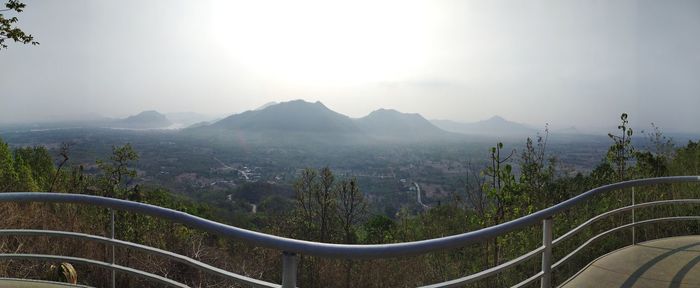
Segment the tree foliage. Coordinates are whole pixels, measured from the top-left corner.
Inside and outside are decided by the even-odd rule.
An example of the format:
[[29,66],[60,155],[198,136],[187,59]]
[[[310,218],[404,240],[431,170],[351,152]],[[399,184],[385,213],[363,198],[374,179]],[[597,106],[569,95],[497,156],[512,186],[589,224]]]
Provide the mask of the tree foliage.
[[0,50],[8,48],[6,41],[11,40],[19,43],[37,45],[40,43],[35,41],[33,36],[25,32],[17,26],[19,19],[15,16],[6,16],[7,12],[15,14],[22,12],[27,5],[16,0],[10,0],[4,4],[5,9],[0,9]]
[[112,154],[109,161],[97,160],[98,169],[102,170],[102,176],[100,184],[105,192],[106,196],[118,198],[123,197],[130,199],[137,197],[138,188],[129,181],[137,176],[137,171],[129,166],[140,158],[138,155],[129,143],[122,146],[112,146]]
[[[373,211],[356,178],[337,177],[329,167],[302,170],[293,185],[295,196],[251,197],[259,205],[258,212],[235,220],[237,225],[306,240],[350,244],[382,244],[422,240],[467,232],[509,221],[548,207],[596,187],[621,180],[671,175],[700,175],[700,144],[692,141],[676,149],[657,127],[648,138],[648,149],[633,148],[627,114],[622,114],[618,135],[609,135],[613,142],[599,165],[589,173],[561,174],[557,162],[547,150],[548,132],[525,140],[519,154],[498,142],[486,152],[490,160],[487,167],[469,167],[469,174],[465,176],[464,195],[425,210],[412,210],[402,206],[395,215]],[[301,255],[299,266],[299,287],[403,287],[434,283],[474,273],[515,258],[540,246],[542,237],[539,225],[464,247],[412,257],[366,261],[350,261],[343,259],[326,259]],[[170,191],[157,187],[140,186],[137,170],[139,154],[128,144],[114,146],[107,160],[97,162],[99,172],[86,176],[82,167],[71,165],[68,150],[59,149],[54,162],[49,151],[42,147],[11,148],[0,140],[0,191],[43,191],[52,187],[57,192],[86,193],[127,199],[171,208],[208,218],[214,217],[210,208],[173,195]],[[145,244],[208,260],[255,278],[278,282],[280,273],[279,254],[188,229],[182,226],[140,215],[118,212],[117,217],[117,235],[119,239]],[[16,220],[17,208],[0,209],[2,223],[34,225],[41,228],[50,225],[71,231],[86,230],[94,234],[107,233],[108,214],[101,208],[30,207],[32,217]],[[561,235],[595,215],[631,204],[630,191],[622,190],[598,195],[591,201],[564,211],[554,218],[555,235]],[[119,263],[169,275],[192,286],[228,286],[186,268],[127,251],[119,254]],[[627,230],[598,240],[557,270],[555,282],[559,283],[597,257],[632,242]],[[558,245],[554,256],[558,259],[594,235],[630,221],[629,215],[623,214],[603,219]],[[477,283],[473,287],[504,287],[513,285],[539,272],[539,261],[529,261],[518,265],[504,273]],[[698,195],[698,187],[666,185],[637,188],[636,198],[639,203]],[[656,226],[650,225],[637,227],[638,241],[699,232],[696,225],[666,223]],[[637,209],[637,220],[662,216],[695,215],[698,208],[686,207],[659,208],[653,211]],[[47,242],[13,242],[0,245],[0,249],[46,249],[53,246]],[[60,243],[70,251],[83,251],[98,259],[108,257],[102,246],[92,249]],[[118,279],[118,284],[125,287],[144,286],[142,282],[124,275]],[[94,270],[87,270],[97,276],[79,283],[103,286],[104,277]],[[246,193],[258,191],[264,194],[273,194],[264,183],[246,187]],[[0,265],[0,275],[5,271],[35,271],[25,267]],[[53,222],[32,222],[41,215],[52,215]],[[86,275],[86,268],[76,266],[79,275]]]
[[[358,240],[358,229],[366,214],[366,203],[356,179],[336,179],[329,167],[325,167],[318,170],[308,168],[303,170],[294,185],[296,196],[296,206],[294,212],[294,229],[298,232],[293,235],[299,238],[313,241],[356,244]],[[302,256],[300,264],[302,268],[302,280],[308,287],[324,287],[324,279],[320,278],[322,259],[307,258]],[[353,263],[348,261],[345,265],[345,283],[349,285],[351,278]]]
[[620,133],[618,136],[611,133],[607,135],[613,140],[613,144],[609,149],[606,158],[615,171],[616,175],[616,180],[621,181],[626,180],[628,175],[626,175],[629,162],[633,157],[634,153],[634,148],[631,141],[632,140],[633,130],[629,127],[628,114],[623,112],[620,117],[621,121],[620,125],[617,127]]
[[[137,176],[133,165],[138,156],[130,145],[115,146],[109,161],[100,161],[102,175],[86,175],[81,165],[71,166],[68,155],[70,145],[63,145],[58,152],[58,162],[54,163],[50,153],[45,147],[20,147],[12,149],[0,138],[0,192],[28,192],[53,190],[58,193],[84,193],[128,199],[174,209],[202,217],[213,218],[209,207],[176,196],[168,190],[148,187],[135,189],[136,185],[130,185],[132,178]],[[76,231],[105,236],[109,230],[109,215],[103,208],[74,205],[54,205],[35,203],[20,206],[13,203],[0,203],[0,226]],[[216,239],[202,232],[194,231],[177,224],[145,216],[122,212],[117,212],[116,218],[117,238],[166,249],[196,258],[195,252],[201,254],[206,249],[222,249]],[[69,241],[54,239],[47,241],[33,237],[0,240],[0,253],[33,253],[50,251],[57,255],[73,255],[87,258],[104,259],[108,256],[106,248],[96,243]],[[117,255],[117,261],[154,273],[163,272],[180,275],[179,281],[195,286],[210,286],[222,280],[207,280],[190,268],[169,264],[153,258],[126,251]],[[47,278],[47,270],[40,266],[8,263],[0,263],[0,274],[21,277]],[[83,266],[76,266],[79,283],[89,283],[93,286],[108,286],[101,281],[108,278],[101,270]],[[117,278],[118,287],[145,287],[151,285],[136,278],[123,276]],[[224,261],[218,265],[224,267],[231,261],[230,255],[215,254],[209,261]],[[195,240],[201,246],[190,246]],[[132,199],[137,190],[140,197]]]

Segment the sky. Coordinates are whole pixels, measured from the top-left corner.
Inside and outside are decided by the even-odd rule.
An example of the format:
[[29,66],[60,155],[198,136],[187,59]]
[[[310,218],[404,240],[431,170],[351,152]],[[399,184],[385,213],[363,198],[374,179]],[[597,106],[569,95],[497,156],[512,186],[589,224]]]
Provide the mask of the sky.
[[336,1],[306,0],[287,1],[169,0],[76,0],[58,1],[24,0],[28,7],[19,16],[19,26],[42,43],[38,46],[10,45],[9,49],[0,51],[0,123],[101,115],[117,118],[148,110],[226,115],[253,109],[268,102],[298,99],[323,102],[330,109],[357,118],[379,108],[392,108],[404,112],[419,113],[428,118],[472,122],[498,115],[510,120],[540,126],[549,123],[554,127],[616,127],[621,112],[628,112],[632,126],[645,128],[652,121],[666,131],[700,132],[700,1],[660,1],[534,0],[512,1],[489,0],[459,1],[368,0]]

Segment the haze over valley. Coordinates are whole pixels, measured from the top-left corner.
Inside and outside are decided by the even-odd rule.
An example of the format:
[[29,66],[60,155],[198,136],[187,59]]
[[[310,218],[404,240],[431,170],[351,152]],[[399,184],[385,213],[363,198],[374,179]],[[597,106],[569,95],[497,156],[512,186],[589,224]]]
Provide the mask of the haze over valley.
[[[0,0],[0,261],[0,288],[32,279],[86,287],[458,287],[572,287],[581,282],[598,288],[619,280],[619,287],[655,286],[666,276],[670,285],[697,285],[698,258],[687,257],[700,239],[698,208],[700,187],[700,1],[480,0],[147,0]],[[609,277],[601,277],[601,263],[612,266]],[[674,244],[657,250],[651,240]],[[619,261],[604,261],[628,253],[638,253]],[[594,281],[585,280],[586,271],[595,271]],[[656,273],[665,265],[675,272]]]
[[[488,161],[488,150],[494,143],[503,142],[506,148],[517,154],[522,153],[526,138],[546,137],[548,157],[555,157],[561,173],[572,175],[592,170],[601,161],[610,141],[606,135],[567,130],[559,131],[512,122],[498,116],[472,123],[427,119],[417,113],[404,113],[391,109],[378,109],[363,117],[353,118],[334,111],[320,102],[294,101],[269,103],[257,108],[217,119],[192,113],[170,114],[148,111],[120,119],[98,118],[91,120],[2,126],[2,136],[12,147],[45,146],[56,152],[64,143],[70,145],[72,163],[83,165],[88,173],[96,172],[95,156],[109,153],[114,143],[131,143],[141,156],[137,166],[142,184],[168,187],[174,191],[197,198],[215,191],[228,193],[249,183],[266,183],[288,188],[303,168],[328,166],[340,175],[358,178],[376,209],[390,211],[406,205],[419,209],[411,188],[415,182],[423,186],[423,202],[434,204],[448,199],[461,188],[464,175],[478,172]],[[638,135],[634,141],[646,146],[646,135]],[[189,120],[189,126],[184,122],[173,122],[181,119]]]

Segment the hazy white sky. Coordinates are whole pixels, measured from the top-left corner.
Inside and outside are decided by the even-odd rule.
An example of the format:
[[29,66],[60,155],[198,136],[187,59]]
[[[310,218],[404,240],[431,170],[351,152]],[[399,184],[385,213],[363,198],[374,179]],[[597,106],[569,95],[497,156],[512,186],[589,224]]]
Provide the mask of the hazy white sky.
[[0,52],[0,122],[94,113],[109,116],[122,116],[152,109],[167,112],[190,111],[213,114],[229,114],[251,109],[270,101],[301,99],[324,102],[329,108],[357,118],[381,107],[420,113],[428,118],[476,121],[497,114],[511,120],[539,125],[549,122],[556,126],[612,126],[621,112],[628,112],[633,123],[642,126],[654,121],[666,130],[700,131],[700,1],[594,1],[590,0],[572,1],[408,1],[323,1],[131,0],[27,1],[27,10],[19,15],[21,27],[35,36],[42,45],[33,47],[14,45]]

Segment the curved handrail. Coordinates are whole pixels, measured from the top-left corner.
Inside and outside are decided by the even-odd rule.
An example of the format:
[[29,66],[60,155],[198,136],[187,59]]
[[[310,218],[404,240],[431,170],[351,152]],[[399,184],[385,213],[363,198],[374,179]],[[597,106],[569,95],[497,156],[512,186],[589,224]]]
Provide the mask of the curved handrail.
[[537,256],[545,250],[545,246],[541,246],[536,249],[529,252],[497,266],[492,267],[477,273],[473,274],[460,278],[444,282],[418,287],[421,288],[427,288],[450,287],[462,287],[465,285],[487,277],[491,276],[500,272],[501,270],[506,269],[526,261],[536,256]]
[[627,224],[615,227],[600,233],[592,237],[568,254],[563,257],[558,261],[552,265],[552,270],[557,268],[583,249],[596,240],[602,237],[610,234],[617,231],[623,230],[627,228],[638,226],[645,224],[652,223],[670,221],[677,221],[700,220],[700,216],[677,216],[673,217],[666,217],[650,219]]
[[[529,252],[504,263],[470,275],[455,279],[425,286],[421,286],[421,288],[456,287],[461,287],[465,285],[501,272],[504,270],[519,264],[541,254],[545,249],[544,245],[539,247]],[[672,204],[700,204],[700,199],[677,199],[648,202],[622,207],[599,214],[579,225],[558,238],[552,241],[551,245],[553,247],[589,226],[594,222],[612,215],[635,209],[656,206]],[[700,216],[680,216],[676,217],[665,217],[639,221],[610,229],[595,235],[551,266],[551,269],[556,269],[594,241],[614,232],[650,223],[654,223],[668,221],[677,221],[700,220]],[[513,286],[514,287],[523,287],[537,280],[545,273],[541,271]]]
[[597,215],[584,222],[572,229],[567,232],[563,235],[556,239],[552,240],[552,245],[555,246],[566,240],[590,225],[594,222],[607,217],[618,213],[640,208],[643,208],[671,204],[700,204],[700,199],[677,199],[673,200],[666,200],[649,202],[626,206],[605,212]]
[[[0,236],[37,236],[62,237],[93,241],[99,243],[117,246],[143,252],[162,257],[188,265],[191,267],[197,268],[211,274],[226,277],[241,284],[245,284],[252,287],[269,288],[275,288],[281,286],[279,285],[248,277],[224,270],[182,255],[168,251],[148,246],[121,240],[81,233],[74,232],[47,230],[15,229],[4,229],[0,231]],[[5,254],[0,254],[1,258]]]
[[308,255],[351,259],[368,258],[383,258],[416,255],[434,251],[462,247],[469,244],[491,239],[498,236],[536,223],[571,207],[595,195],[610,191],[636,186],[671,183],[700,182],[700,176],[674,176],[633,180],[606,185],[585,192],[558,204],[523,217],[500,224],[473,231],[455,235],[419,241],[390,244],[360,245],[323,243],[287,238],[253,231],[231,226],[202,218],[178,211],[153,205],[111,198],[90,195],[32,192],[16,192],[0,193],[0,202],[45,202],[87,204],[140,213],[166,219],[219,235],[236,238],[260,246],[290,252],[302,253]]
[[129,274],[147,278],[154,281],[174,287],[185,288],[189,288],[189,286],[161,276],[127,267],[123,266],[90,259],[76,257],[55,255],[35,254],[0,254],[0,259],[11,259],[34,260],[64,261],[68,261],[73,263],[77,263],[97,266]]
[[537,280],[540,280],[544,273],[545,272],[541,271],[536,274],[528,278],[517,284],[512,286],[511,288],[517,288],[524,287],[528,285]]

